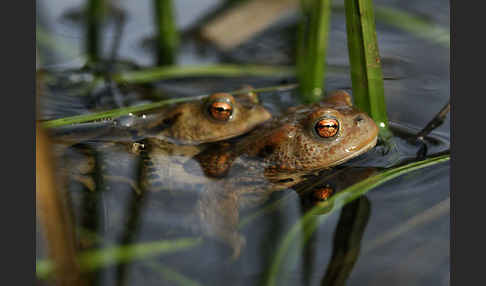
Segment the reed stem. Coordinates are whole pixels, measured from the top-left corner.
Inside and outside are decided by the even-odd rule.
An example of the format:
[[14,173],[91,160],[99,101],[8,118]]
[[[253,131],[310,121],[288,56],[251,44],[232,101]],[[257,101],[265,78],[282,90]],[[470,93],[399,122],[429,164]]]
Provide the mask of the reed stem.
[[356,105],[371,116],[380,128],[380,136],[384,139],[391,137],[391,132],[388,128],[388,120],[384,95],[384,84],[376,33],[375,22],[372,0],[345,0],[346,25],[347,33],[349,58],[351,67],[351,75],[353,95]]
[[157,33],[156,39],[157,47],[157,65],[172,65],[175,61],[175,52],[179,44],[179,35],[176,26],[172,0],[154,0],[154,13],[155,25]]
[[325,62],[329,30],[331,10],[331,0],[302,0],[301,4],[303,16],[298,31],[297,62],[297,75],[300,85],[300,93],[302,101],[308,103],[318,101],[322,96],[325,87],[324,83],[326,68]]
[[102,22],[104,17],[106,4],[104,0],[88,0],[86,12],[86,17],[87,21],[86,24],[86,50],[88,55],[88,59],[94,62],[99,61],[100,57],[101,49],[101,35],[100,31]]

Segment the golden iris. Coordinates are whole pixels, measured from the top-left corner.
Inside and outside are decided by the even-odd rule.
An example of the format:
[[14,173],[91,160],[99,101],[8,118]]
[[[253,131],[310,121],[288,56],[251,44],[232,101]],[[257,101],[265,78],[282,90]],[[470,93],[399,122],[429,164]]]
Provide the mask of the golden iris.
[[209,113],[211,116],[213,118],[220,121],[228,121],[231,117],[233,111],[233,107],[229,104],[230,103],[217,101],[212,103],[211,103],[209,107]]
[[323,118],[325,119],[320,119],[315,125],[315,130],[318,136],[322,137],[323,138],[329,138],[334,136],[338,133],[339,129],[339,123],[336,119],[332,118]]

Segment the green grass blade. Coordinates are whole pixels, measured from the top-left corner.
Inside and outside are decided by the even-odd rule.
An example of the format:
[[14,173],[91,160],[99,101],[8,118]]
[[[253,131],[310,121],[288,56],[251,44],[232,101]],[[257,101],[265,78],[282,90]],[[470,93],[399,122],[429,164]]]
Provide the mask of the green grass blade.
[[42,123],[43,127],[48,128],[58,127],[72,124],[76,124],[94,121],[99,120],[103,120],[112,119],[123,115],[127,115],[131,113],[135,113],[149,110],[161,107],[166,105],[193,100],[201,99],[205,96],[199,96],[197,97],[192,97],[178,98],[160,101],[152,103],[109,110],[107,111],[89,114],[85,114],[61,118],[47,121]]
[[[296,223],[292,227],[283,239],[272,262],[268,271],[265,285],[273,286],[274,285],[279,285],[277,280],[281,275],[280,270],[285,260],[288,256],[289,252],[295,253],[295,247],[299,234],[303,234],[304,239],[307,240],[317,227],[325,221],[330,214],[336,211],[346,204],[356,199],[365,194],[372,189],[401,175],[423,168],[448,161],[451,155],[447,154],[415,162],[392,168],[364,180],[349,187],[333,196],[327,201],[314,207],[310,210]],[[303,225],[309,225],[309,221],[313,221],[315,215],[319,215],[318,223],[312,228],[305,228],[305,232],[303,232]],[[328,213],[321,214],[325,209],[329,209]],[[332,208],[328,208],[331,204]]]
[[113,79],[117,82],[122,83],[144,83],[174,78],[177,77],[206,77],[210,76],[227,77],[236,77],[253,76],[257,77],[261,76],[268,77],[291,77],[295,75],[295,69],[290,66],[276,66],[254,65],[240,65],[222,64],[220,65],[198,66],[164,67],[158,67],[136,71],[124,72],[119,74],[113,75]]
[[302,0],[302,8],[303,16],[298,31],[298,41],[297,62],[298,78],[300,85],[300,89],[301,101],[309,103],[319,101],[325,88],[324,83],[326,67],[325,63],[330,22],[331,10],[331,0]]
[[352,86],[355,103],[359,108],[367,112],[373,118],[380,128],[380,136],[388,138],[391,133],[388,128],[388,120],[384,95],[384,88],[383,75],[377,40],[373,7],[371,0],[345,0],[346,25],[347,33],[349,57],[350,61]]
[[[142,243],[131,245],[110,247],[98,250],[88,251],[79,254],[78,258],[78,262],[82,271],[91,271],[106,266],[155,256],[189,249],[202,242],[202,238],[182,238],[174,240],[165,240],[152,242]],[[46,278],[53,272],[55,265],[49,260],[41,260],[36,262],[36,276],[42,279]]]

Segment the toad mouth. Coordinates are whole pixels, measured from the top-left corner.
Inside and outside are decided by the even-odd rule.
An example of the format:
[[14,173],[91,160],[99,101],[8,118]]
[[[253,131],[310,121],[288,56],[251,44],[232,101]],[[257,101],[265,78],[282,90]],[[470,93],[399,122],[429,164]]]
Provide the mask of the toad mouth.
[[348,155],[348,156],[342,158],[329,164],[328,167],[332,167],[338,165],[347,161],[351,159],[367,152],[373,148],[376,145],[378,136],[375,136],[372,140],[363,145],[358,147],[358,151]]

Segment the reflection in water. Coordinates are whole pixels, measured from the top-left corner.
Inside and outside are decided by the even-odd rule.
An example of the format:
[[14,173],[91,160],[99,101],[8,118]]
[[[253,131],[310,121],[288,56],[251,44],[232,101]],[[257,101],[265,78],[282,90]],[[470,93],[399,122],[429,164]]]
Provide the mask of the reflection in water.
[[[304,257],[304,261],[302,265],[305,278],[302,277],[304,285],[311,283],[314,271],[313,261],[312,256],[319,257],[318,253],[327,252],[326,248],[320,245],[315,250],[313,241],[316,237],[314,234],[333,213],[335,209],[333,201],[324,201],[314,195],[315,191],[321,191],[324,186],[327,189],[332,187],[334,193],[338,193],[347,187],[377,172],[377,168],[347,167],[339,167],[330,171],[324,171],[320,175],[312,177],[308,175],[307,180],[298,185],[296,190],[299,194],[303,213],[283,238],[280,243],[267,270],[264,285],[280,285],[285,282],[291,284],[287,280],[289,274],[282,270],[288,265],[294,265],[297,258],[296,250],[300,250],[303,246]],[[306,255],[311,253],[310,258]]]
[[[355,232],[360,230],[363,232],[368,218],[369,208],[369,201],[364,196],[342,208],[340,220],[335,231],[334,246],[333,254],[326,274],[322,281],[321,285],[342,285],[337,283],[344,283],[352,268],[352,264],[346,267],[347,273],[342,269],[341,264],[343,264],[342,257],[350,258],[345,253],[350,251],[342,245],[351,239],[353,243],[359,243],[354,237],[356,236]],[[342,190],[377,173],[378,168],[350,167],[338,168],[331,171],[326,171],[318,177],[307,181],[299,187],[299,191],[303,214],[330,197],[323,199],[322,192],[324,191],[326,195],[338,193]],[[303,281],[303,285],[311,285],[314,268],[313,262],[320,248],[315,242],[316,236],[312,235],[303,250],[303,266],[304,270]],[[303,233],[314,230],[318,227],[319,223],[318,217],[316,216],[310,219],[309,223],[303,226]],[[330,207],[323,210],[322,215],[333,209],[331,205]],[[359,248],[354,258],[355,260],[358,256]],[[343,278],[338,281],[336,279],[337,276]],[[366,216],[363,223],[363,216]],[[361,202],[363,200],[367,201],[365,203]],[[340,255],[336,254],[339,250]]]
[[[139,234],[141,223],[141,216],[146,202],[150,194],[143,189],[143,184],[141,184],[141,176],[143,168],[143,158],[137,157],[136,156],[134,165],[136,166],[135,180],[141,188],[138,193],[136,190],[132,190],[131,195],[128,199],[124,213],[126,216],[124,228],[121,235],[117,241],[119,245],[129,245],[137,241],[137,237]],[[120,286],[127,285],[127,273],[130,267],[130,262],[119,264],[116,268],[116,285]]]
[[[108,190],[107,186],[109,184],[104,177],[104,168],[103,168],[105,160],[110,160],[109,156],[98,149],[95,146],[87,144],[83,144],[76,147],[80,148],[85,156],[89,156],[94,159],[94,168],[91,174],[94,178],[94,190],[89,190],[86,188],[86,184],[82,184],[82,195],[80,225],[81,229],[89,233],[96,234],[102,237],[108,232],[109,224],[109,211],[106,205],[105,195]],[[103,282],[107,274],[103,271],[93,271],[86,275],[89,285],[103,285]],[[83,245],[82,251],[101,248],[105,245],[104,241],[97,239],[90,240],[87,240],[87,244]],[[85,179],[80,182],[87,182]]]
[[343,207],[339,221],[335,231],[333,243],[333,251],[332,256],[327,268],[326,273],[321,282],[322,286],[344,286],[350,274],[359,255],[363,234],[369,219],[371,209],[369,200],[364,196],[354,201]]
[[[313,273],[314,273],[314,262],[316,254],[316,251],[319,247],[316,243],[315,235],[312,235],[309,239],[307,243],[303,246],[303,250],[302,254],[303,256],[302,269],[303,269],[302,282],[305,286],[311,285]],[[317,217],[313,217],[308,223],[303,226],[302,231],[302,235],[315,229],[318,225]],[[304,200],[300,199],[301,205],[301,210],[303,213],[303,201]],[[304,215],[304,213],[301,214]]]

